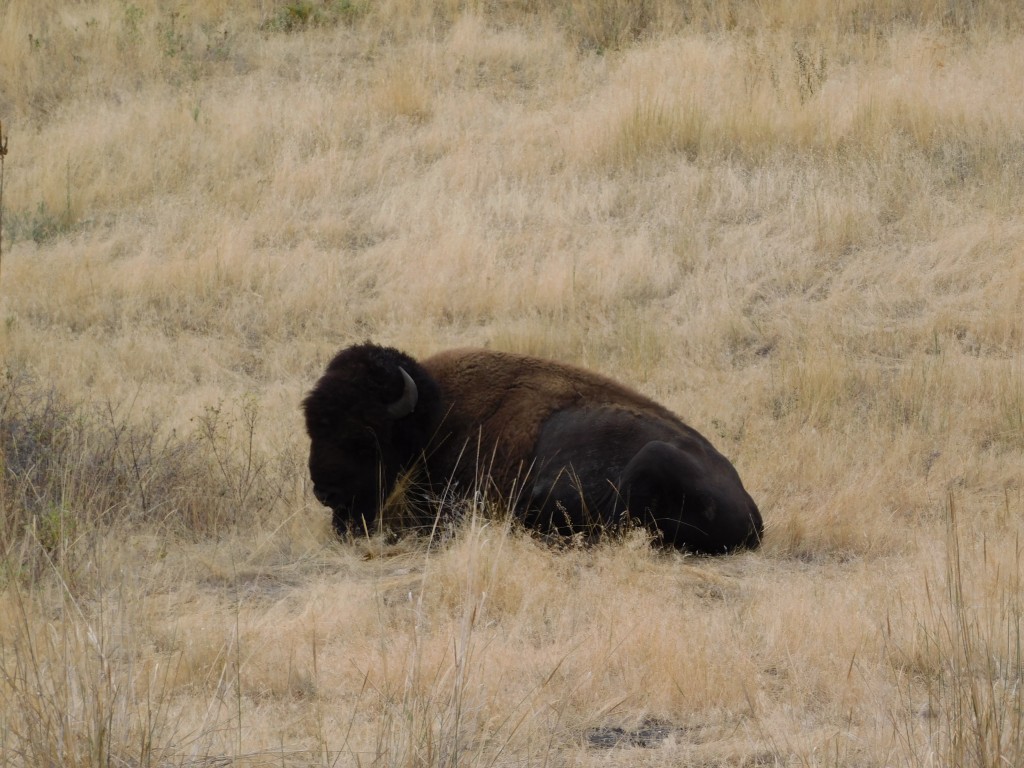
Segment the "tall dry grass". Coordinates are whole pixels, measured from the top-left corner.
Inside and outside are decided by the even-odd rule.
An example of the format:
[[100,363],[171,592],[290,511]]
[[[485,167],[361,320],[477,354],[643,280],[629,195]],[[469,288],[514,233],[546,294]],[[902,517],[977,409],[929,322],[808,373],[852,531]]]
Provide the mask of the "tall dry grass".
[[[1014,765],[1021,759],[1021,468],[1024,457],[1024,77],[1021,10],[1015,3],[866,0],[785,3],[576,0],[544,4],[414,0],[230,3],[0,0],[0,118],[8,135],[0,283],[0,752],[6,765],[53,765]],[[708,561],[653,551],[642,537],[556,548],[511,526],[498,508],[471,508],[432,540],[383,536],[341,545],[306,488],[299,400],[337,347],[371,337],[421,355],[463,343],[540,354],[585,364],[633,384],[675,409],[734,459],[769,526],[762,550]]]

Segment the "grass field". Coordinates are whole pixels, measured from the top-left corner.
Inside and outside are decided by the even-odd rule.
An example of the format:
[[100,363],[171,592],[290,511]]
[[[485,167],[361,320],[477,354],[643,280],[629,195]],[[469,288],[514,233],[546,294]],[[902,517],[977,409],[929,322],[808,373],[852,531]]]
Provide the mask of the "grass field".
[[[800,0],[779,4],[740,0],[362,0],[312,1],[0,0],[0,119],[10,147],[4,163],[0,290],[0,763],[15,766],[1010,766],[1024,764],[1024,201],[1024,8],[1002,0]],[[712,560],[661,552],[640,537],[556,549],[509,524],[497,508],[476,509],[432,541],[407,535],[340,544],[307,485],[300,401],[336,349],[368,338],[420,356],[461,344],[532,353],[590,366],[667,404],[732,458],[767,522],[763,549]]]

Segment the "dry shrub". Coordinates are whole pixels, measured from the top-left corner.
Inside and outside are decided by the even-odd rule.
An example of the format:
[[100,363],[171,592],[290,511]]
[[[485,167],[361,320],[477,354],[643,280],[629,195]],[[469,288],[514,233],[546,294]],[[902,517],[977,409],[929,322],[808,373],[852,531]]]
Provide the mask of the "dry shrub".
[[0,538],[4,543],[4,560],[9,572],[35,578],[56,565],[70,581],[97,538],[142,527],[153,528],[168,536],[217,536],[244,521],[253,525],[274,509],[281,495],[281,479],[267,459],[257,454],[253,442],[258,415],[254,402],[242,403],[238,417],[220,405],[207,408],[189,437],[168,434],[153,422],[138,422],[128,408],[73,403],[22,370],[8,368],[0,387],[0,486]]

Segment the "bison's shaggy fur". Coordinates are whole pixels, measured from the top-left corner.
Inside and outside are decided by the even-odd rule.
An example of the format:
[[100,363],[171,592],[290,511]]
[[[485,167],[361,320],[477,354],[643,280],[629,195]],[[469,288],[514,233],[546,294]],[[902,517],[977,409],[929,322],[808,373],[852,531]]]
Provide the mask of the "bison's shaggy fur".
[[541,530],[568,533],[613,529],[631,520],[649,526],[665,544],[707,554],[758,546],[763,530],[760,514],[732,465],[706,439],[661,405],[610,379],[573,366],[525,356],[473,349],[447,351],[418,362],[393,348],[365,344],[341,350],[304,401],[306,425],[311,441],[309,465],[316,497],[333,511],[333,524],[340,533],[371,527],[400,476],[410,472],[429,494],[494,494],[511,504],[522,521]]

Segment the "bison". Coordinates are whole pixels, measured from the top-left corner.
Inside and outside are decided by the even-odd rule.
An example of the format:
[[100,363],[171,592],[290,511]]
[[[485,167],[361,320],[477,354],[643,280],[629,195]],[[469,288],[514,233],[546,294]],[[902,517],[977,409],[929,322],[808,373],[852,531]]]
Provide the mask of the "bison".
[[309,467],[315,498],[333,511],[333,526],[341,536],[372,527],[400,477],[411,477],[428,495],[471,498],[478,494],[504,499],[527,527],[558,534],[614,530],[628,524],[646,525],[664,544],[696,553],[715,554],[759,545],[763,531],[762,517],[733,466],[708,440],[661,405],[608,378],[574,366],[538,358],[479,349],[452,350],[418,361],[396,349],[367,343],[346,348],[335,356],[302,404],[310,443]]

